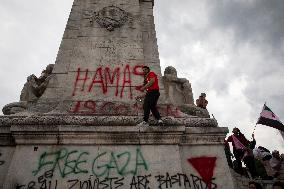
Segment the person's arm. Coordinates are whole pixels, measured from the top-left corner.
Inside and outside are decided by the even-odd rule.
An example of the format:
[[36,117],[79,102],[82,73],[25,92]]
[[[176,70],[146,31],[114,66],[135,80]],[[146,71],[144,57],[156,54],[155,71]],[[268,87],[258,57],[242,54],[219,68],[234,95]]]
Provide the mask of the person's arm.
[[205,108],[208,104],[208,102],[205,98],[204,106],[205,104]]
[[155,78],[150,78],[150,81],[145,85],[140,88],[142,91],[143,91],[149,87],[152,86],[155,81]]
[[225,140],[225,143],[232,142],[233,142],[232,136],[230,136],[226,139],[228,140]]
[[196,99],[196,106],[199,106],[199,99]]

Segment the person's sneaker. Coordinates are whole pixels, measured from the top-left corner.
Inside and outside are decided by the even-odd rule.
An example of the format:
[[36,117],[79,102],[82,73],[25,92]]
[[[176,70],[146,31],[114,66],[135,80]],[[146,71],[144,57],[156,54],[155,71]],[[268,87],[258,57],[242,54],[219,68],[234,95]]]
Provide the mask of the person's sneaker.
[[145,121],[142,121],[142,122],[136,125],[137,126],[149,126],[149,123]]
[[158,121],[158,125],[162,125],[160,126],[164,125],[164,123],[160,118]]

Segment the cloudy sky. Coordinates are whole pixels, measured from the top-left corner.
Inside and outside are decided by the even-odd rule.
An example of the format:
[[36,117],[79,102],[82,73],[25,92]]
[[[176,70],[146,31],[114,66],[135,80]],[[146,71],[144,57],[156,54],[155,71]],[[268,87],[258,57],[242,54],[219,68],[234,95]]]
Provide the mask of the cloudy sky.
[[[249,139],[264,102],[284,121],[284,2],[280,0],[165,0],[155,0],[155,21],[162,69],[170,65],[176,67],[179,77],[184,77],[189,79],[192,85],[194,95],[196,99],[201,92],[206,92],[209,102],[208,109],[210,113],[214,115],[221,127],[229,127],[230,131],[237,126]],[[72,0],[0,0],[0,77],[1,81],[0,86],[0,108],[10,102],[18,101],[21,90],[28,76],[33,73],[37,76],[47,64],[54,63],[72,4]],[[258,125],[255,132],[257,143],[272,150],[278,149],[284,154],[284,142],[277,130],[262,125]]]

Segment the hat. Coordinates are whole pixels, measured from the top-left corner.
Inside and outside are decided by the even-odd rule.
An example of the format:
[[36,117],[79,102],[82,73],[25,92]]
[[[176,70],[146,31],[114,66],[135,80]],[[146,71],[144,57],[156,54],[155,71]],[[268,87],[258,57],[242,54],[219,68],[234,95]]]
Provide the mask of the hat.
[[149,67],[145,65],[142,67],[144,69],[145,68],[149,70],[150,70],[150,67]]

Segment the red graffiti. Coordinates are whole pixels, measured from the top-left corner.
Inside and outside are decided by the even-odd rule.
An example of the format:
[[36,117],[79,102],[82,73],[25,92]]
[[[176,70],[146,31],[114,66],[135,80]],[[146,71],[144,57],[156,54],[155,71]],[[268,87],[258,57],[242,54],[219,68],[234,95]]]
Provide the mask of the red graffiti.
[[106,88],[107,91],[108,86],[108,79],[110,83],[112,84],[114,83],[115,75],[116,77],[116,89],[115,96],[118,96],[118,88],[120,76],[120,67],[115,68],[111,77],[110,73],[110,69],[108,68],[109,67],[105,68],[105,73],[106,83],[105,81],[106,85],[105,84]]
[[90,115],[88,114],[97,115],[128,115],[132,112],[131,111],[127,105],[123,104],[116,103],[112,102],[97,102],[90,100],[88,101],[77,101],[75,104],[74,108],[70,110],[72,113],[76,113]]
[[203,157],[190,158],[186,160],[194,167],[201,177],[203,181],[207,184],[208,188],[211,189],[212,187],[212,182],[213,174],[216,164],[216,157],[211,157],[201,156]]
[[[77,101],[73,106],[70,111],[71,113],[91,115],[138,115],[139,112],[143,114],[143,107],[142,103],[137,103],[137,102],[129,104],[128,104],[113,102],[97,101],[89,100],[87,101]],[[172,105],[161,105],[157,107],[161,115],[164,116],[182,117],[180,110],[176,107]]]
[[[181,113],[182,115],[182,113],[178,108],[172,105],[167,105],[166,107],[166,111],[165,111],[167,116],[182,117]],[[158,109],[162,109],[160,108],[158,107]]]
[[[134,87],[132,81],[132,76],[143,76],[142,65],[137,65],[131,68],[128,64],[123,67],[116,66],[112,71],[109,67],[104,67],[102,66],[97,68],[94,75],[92,77],[88,68],[84,71],[78,68],[77,73],[75,80],[73,89],[72,96],[76,96],[78,89],[82,92],[87,92],[91,93],[92,91],[96,96],[96,93],[108,94],[108,89],[110,84],[115,84],[115,89],[114,96],[123,98],[125,93],[128,88],[129,92],[129,98],[132,99],[133,95],[132,87]],[[95,86],[99,87],[101,91],[97,90],[93,90]],[[136,85],[136,90],[138,90]],[[122,78],[122,81],[119,79]]]

